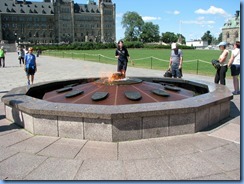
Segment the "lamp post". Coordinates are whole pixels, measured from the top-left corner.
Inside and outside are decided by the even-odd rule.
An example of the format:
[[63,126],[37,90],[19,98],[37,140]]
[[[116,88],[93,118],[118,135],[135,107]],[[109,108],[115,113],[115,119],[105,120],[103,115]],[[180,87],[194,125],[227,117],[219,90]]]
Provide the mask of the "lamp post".
[[17,34],[18,33],[14,32],[15,42],[18,44]]

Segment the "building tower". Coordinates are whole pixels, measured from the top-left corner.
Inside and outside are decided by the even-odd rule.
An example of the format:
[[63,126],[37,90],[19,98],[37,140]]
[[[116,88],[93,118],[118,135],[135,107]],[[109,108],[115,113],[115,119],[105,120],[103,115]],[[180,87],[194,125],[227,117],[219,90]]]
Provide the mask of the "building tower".
[[116,40],[115,33],[115,16],[116,8],[115,4],[112,3],[112,0],[99,0],[99,6],[101,14],[101,41],[104,42],[113,42]]
[[56,0],[54,3],[54,7],[55,25],[55,34],[56,36],[55,41],[59,43],[62,42],[68,43],[73,42],[74,36],[74,2],[71,0]]
[[226,41],[228,43],[233,44],[237,41],[240,41],[240,11],[236,11],[236,12],[235,16],[228,20],[224,25],[222,29],[222,41]]

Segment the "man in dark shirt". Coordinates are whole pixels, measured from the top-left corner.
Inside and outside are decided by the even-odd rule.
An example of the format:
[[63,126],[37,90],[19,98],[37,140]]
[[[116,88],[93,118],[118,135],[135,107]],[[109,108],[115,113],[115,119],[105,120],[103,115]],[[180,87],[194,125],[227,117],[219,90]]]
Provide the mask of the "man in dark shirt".
[[124,42],[120,40],[118,43],[118,46],[115,53],[115,56],[118,60],[118,64],[117,71],[121,73],[123,76],[124,79],[126,75],[126,72],[128,60],[130,57],[128,51],[124,46],[123,43]]

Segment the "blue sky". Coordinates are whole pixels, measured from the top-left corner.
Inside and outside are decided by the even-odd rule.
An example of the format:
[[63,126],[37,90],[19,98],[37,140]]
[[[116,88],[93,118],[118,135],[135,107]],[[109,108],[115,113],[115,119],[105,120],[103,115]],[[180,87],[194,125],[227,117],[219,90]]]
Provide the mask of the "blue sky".
[[[229,18],[233,17],[236,12],[236,10],[240,10],[240,5],[242,1],[238,0],[172,0],[112,0],[116,5],[116,36],[118,40],[124,37],[124,31],[125,31],[122,27],[121,22],[123,14],[129,11],[134,11],[138,13],[142,17],[145,22],[149,21],[160,26],[160,35],[164,32],[172,32],[176,34],[180,33],[185,36],[187,41],[194,39],[200,39],[205,32],[209,30],[214,37],[218,37],[221,32],[221,29],[224,24]],[[74,0],[75,3],[83,4],[87,3],[87,0]],[[34,0],[37,1],[43,1],[41,0]],[[98,0],[94,1],[98,3]]]

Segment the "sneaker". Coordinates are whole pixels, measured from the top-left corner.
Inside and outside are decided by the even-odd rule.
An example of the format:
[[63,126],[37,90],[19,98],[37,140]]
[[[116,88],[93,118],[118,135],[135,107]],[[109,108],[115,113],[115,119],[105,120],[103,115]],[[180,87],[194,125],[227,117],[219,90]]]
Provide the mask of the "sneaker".
[[29,87],[30,83],[30,80],[28,80],[27,84]]
[[241,92],[239,91],[237,91],[237,94],[241,94]]
[[239,91],[233,91],[232,93],[233,95],[237,95],[240,94]]

